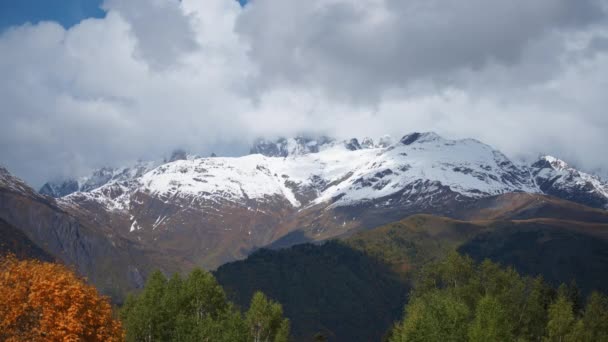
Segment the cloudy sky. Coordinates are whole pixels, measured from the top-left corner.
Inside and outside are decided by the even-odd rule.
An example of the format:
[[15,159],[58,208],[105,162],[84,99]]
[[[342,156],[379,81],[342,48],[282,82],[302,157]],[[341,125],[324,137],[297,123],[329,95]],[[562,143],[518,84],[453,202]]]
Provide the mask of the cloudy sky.
[[35,186],[50,178],[81,174],[94,167],[160,157],[179,147],[204,155],[213,152],[228,155],[243,154],[254,137],[305,134],[328,134],[339,138],[405,134],[414,131],[434,131],[448,138],[473,137],[490,144],[514,158],[534,158],[540,153],[553,154],[588,170],[608,170],[608,0],[253,0],[243,5],[233,0],[114,0],[81,2],[65,0],[64,7],[43,6],[39,1],[6,0],[0,8],[0,163]]

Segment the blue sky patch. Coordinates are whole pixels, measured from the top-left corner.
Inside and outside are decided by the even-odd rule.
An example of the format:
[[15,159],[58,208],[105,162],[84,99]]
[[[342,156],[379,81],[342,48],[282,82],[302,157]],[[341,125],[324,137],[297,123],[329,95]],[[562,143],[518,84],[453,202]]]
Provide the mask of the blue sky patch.
[[0,3],[0,32],[11,26],[18,26],[28,22],[34,24],[43,21],[54,21],[59,23],[66,28],[71,27],[84,19],[93,17],[100,18],[105,16],[105,11],[101,9],[102,0],[2,0]]
[[[105,12],[101,7],[103,0],[0,0],[0,32],[9,27],[22,25],[28,22],[34,24],[43,21],[54,21],[60,23],[64,28],[69,28],[83,20],[92,17],[97,18],[101,18],[105,16]],[[249,0],[236,0],[244,7]]]

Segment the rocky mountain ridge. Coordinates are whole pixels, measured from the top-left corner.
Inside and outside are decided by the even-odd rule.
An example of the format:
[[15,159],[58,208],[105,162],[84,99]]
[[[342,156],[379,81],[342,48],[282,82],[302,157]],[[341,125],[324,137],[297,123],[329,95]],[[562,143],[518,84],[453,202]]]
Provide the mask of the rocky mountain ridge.
[[538,187],[543,193],[566,199],[593,207],[602,208],[608,208],[608,183],[597,176],[583,172],[572,167],[565,162],[557,158],[550,156],[544,156],[530,166],[530,171]]

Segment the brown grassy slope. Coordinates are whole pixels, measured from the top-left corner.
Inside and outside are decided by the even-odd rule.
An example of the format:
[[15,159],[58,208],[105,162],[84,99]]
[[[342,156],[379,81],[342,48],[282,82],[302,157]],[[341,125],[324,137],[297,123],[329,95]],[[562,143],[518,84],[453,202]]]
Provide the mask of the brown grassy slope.
[[519,220],[509,220],[505,219],[464,221],[428,215],[414,215],[403,220],[357,234],[346,240],[347,244],[389,264],[393,269],[407,278],[412,276],[416,270],[431,262],[443,258],[451,251],[456,250],[470,255],[477,260],[489,259],[515,268],[522,273],[534,276],[541,275],[554,284],[575,280],[584,291],[599,290],[608,293],[608,224],[549,218],[539,218]]
[[490,219],[491,220],[515,220],[543,218],[549,218],[572,221],[603,223],[608,223],[608,211],[589,207],[569,201],[546,195],[523,193],[509,193],[501,195],[478,200],[459,209],[454,216],[461,219],[470,220]]

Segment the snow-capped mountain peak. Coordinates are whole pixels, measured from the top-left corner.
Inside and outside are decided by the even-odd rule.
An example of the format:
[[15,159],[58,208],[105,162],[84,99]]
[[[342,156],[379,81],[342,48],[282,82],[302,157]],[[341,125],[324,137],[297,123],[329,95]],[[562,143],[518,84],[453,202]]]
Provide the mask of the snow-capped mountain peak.
[[441,141],[446,140],[437,134],[433,132],[427,132],[421,133],[416,132],[405,135],[401,138],[400,143],[404,145],[410,145],[414,143],[423,143],[435,141]]
[[64,197],[77,192],[90,192],[104,186],[104,185],[122,182],[127,182],[140,177],[147,172],[153,169],[162,163],[152,161],[140,161],[130,166],[117,168],[109,167],[103,167],[95,170],[88,176],[82,177],[78,179],[68,179],[46,182],[39,191],[41,194],[57,198]]
[[376,146],[373,139],[369,137],[366,137],[361,141],[360,146],[363,148],[372,148],[376,147]]
[[172,152],[170,157],[169,158],[165,160],[165,163],[171,162],[179,160],[192,160],[200,158],[198,155],[189,153],[185,150],[180,148],[181,149],[176,149]]
[[50,181],[44,184],[39,190],[40,194],[49,196],[57,198],[65,196],[78,191],[81,189],[80,185],[78,181],[73,179],[66,179],[64,180]]
[[295,156],[310,153],[316,153],[325,146],[335,141],[331,138],[323,136],[319,137],[314,137],[298,136],[294,138],[286,138],[282,137],[275,140],[268,140],[261,138],[256,140],[250,150],[250,154],[260,154],[269,157],[280,157]]
[[[538,192],[525,170],[519,168],[501,153],[484,144],[472,139],[460,140],[447,140],[434,133],[413,133],[405,136],[396,144],[391,145],[386,149],[371,150],[365,163],[354,171],[348,179],[325,190],[316,202],[337,199],[336,205],[349,205],[391,196],[400,193],[404,196],[413,197],[432,193],[442,187],[466,197],[479,197],[517,191]],[[357,157],[363,159],[363,155]]]
[[294,206],[300,205],[279,175],[271,170],[272,163],[268,160],[275,159],[256,154],[237,158],[202,158],[194,160],[181,160],[163,165],[145,174],[140,180],[141,190],[165,200],[171,198],[181,197],[202,201],[233,201],[237,202],[250,199],[259,200],[269,199],[275,196],[285,198]]
[[578,170],[570,166],[566,162],[552,156],[545,155],[539,158],[540,159],[531,165],[531,172],[540,190],[545,193],[595,207],[608,208],[608,183],[598,177]]
[[555,157],[548,155],[544,155],[539,158],[539,162],[545,162],[549,164],[553,169],[558,170],[565,170],[570,169],[575,170],[572,168],[564,161]]

